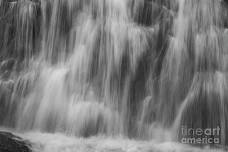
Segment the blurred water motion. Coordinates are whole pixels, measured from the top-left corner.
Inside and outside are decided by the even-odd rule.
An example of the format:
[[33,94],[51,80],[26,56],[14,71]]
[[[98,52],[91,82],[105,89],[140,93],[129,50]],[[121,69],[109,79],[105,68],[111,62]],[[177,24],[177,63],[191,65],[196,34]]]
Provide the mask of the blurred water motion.
[[[37,130],[48,133],[63,133],[70,136],[85,137],[104,135],[108,137],[119,136],[139,140],[177,141],[182,139],[181,128],[187,126],[193,130],[199,128],[203,130],[218,127],[222,130],[218,136],[220,145],[224,146],[228,144],[228,98],[227,94],[228,88],[228,64],[227,60],[228,38],[227,26],[228,20],[228,7],[226,1],[216,0],[40,0],[0,1],[0,122],[2,126],[25,132]],[[189,138],[193,138],[190,134]]]

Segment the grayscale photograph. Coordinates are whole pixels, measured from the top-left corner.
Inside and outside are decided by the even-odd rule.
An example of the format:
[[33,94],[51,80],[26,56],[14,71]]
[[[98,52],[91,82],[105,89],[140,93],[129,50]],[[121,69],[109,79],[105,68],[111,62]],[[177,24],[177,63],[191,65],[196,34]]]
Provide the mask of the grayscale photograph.
[[0,0],[0,152],[228,152],[228,0]]

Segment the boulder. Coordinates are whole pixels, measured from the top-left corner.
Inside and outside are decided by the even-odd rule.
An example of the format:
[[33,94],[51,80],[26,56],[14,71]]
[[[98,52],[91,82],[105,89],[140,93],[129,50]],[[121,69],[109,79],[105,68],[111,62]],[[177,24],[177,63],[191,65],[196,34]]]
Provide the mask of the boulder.
[[12,134],[13,133],[4,132],[0,132],[0,151],[3,152],[31,152],[31,148],[30,150],[31,144],[27,141],[25,141],[21,138]]

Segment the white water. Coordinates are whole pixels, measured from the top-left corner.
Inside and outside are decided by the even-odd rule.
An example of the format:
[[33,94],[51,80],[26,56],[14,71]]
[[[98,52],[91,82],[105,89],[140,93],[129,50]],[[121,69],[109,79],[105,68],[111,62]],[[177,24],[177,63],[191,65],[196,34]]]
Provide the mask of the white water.
[[[22,136],[38,146],[36,151],[48,152],[59,151],[118,151],[180,151],[198,151],[194,148],[174,143],[181,138],[180,127],[184,125],[195,128],[212,128],[218,125],[221,129],[221,145],[227,145],[228,121],[227,115],[228,111],[227,80],[227,33],[223,26],[222,9],[222,3],[218,0],[173,0],[169,2],[134,0],[43,0],[39,2],[32,2],[28,0],[22,0],[18,2],[12,2],[5,4],[0,0],[0,6],[6,5],[13,19],[9,21],[15,28],[12,45],[7,41],[13,32],[6,24],[2,25],[5,29],[4,34],[0,34],[5,39],[2,43],[0,61],[9,56],[16,62],[10,72],[3,73],[0,78],[0,99],[3,111],[1,125],[21,132],[25,132]],[[6,60],[0,64],[0,70],[12,60]],[[11,50],[14,45],[15,51]],[[13,53],[8,55],[8,51]]]
[[94,152],[92,151],[101,152],[223,152],[222,150],[218,150],[206,148],[202,149],[194,148],[189,146],[171,142],[165,142],[161,143],[154,141],[140,141],[125,139],[117,137],[115,138],[93,137],[89,139],[77,139],[58,134],[53,135],[47,134],[31,133],[33,134],[28,134],[24,135],[24,137],[35,143],[34,150],[36,152],[71,152],[75,151],[80,152]]
[[[67,136],[63,134],[57,133],[53,134],[47,133],[33,132],[21,133],[17,133],[11,130],[13,132],[17,135],[30,142],[32,150],[35,152],[76,152],[74,151],[81,152],[95,152],[93,151],[100,152],[224,152],[223,150],[213,149],[206,146],[201,148],[198,148],[169,141],[165,142],[162,142],[158,140],[145,141],[139,140],[129,139],[119,136],[112,137],[100,136],[96,136],[88,138],[76,138],[73,136]],[[1,128],[1,130],[9,131],[10,130]]]

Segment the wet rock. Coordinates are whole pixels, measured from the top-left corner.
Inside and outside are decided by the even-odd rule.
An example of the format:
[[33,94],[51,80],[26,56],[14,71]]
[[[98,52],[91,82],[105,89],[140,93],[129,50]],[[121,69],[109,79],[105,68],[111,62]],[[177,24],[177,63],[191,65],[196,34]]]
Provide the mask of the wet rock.
[[178,133],[179,139],[183,144],[183,140],[189,144],[202,146],[203,145],[219,146],[220,145],[228,145],[228,120],[226,116],[228,112],[228,106],[227,101],[228,97],[226,93],[227,89],[226,84],[225,86],[226,77],[223,73],[218,72],[214,73],[200,73],[195,76],[193,83],[188,96],[182,106],[179,114],[180,118]]
[[30,146],[31,146],[28,141],[25,141],[21,138],[12,134],[13,133],[4,132],[0,132],[0,152],[31,152]]
[[6,113],[7,109],[7,105],[9,105],[6,103],[9,103],[11,95],[13,88],[13,82],[12,80],[6,81],[4,81],[0,80],[0,124],[2,124],[5,118]]
[[134,6],[133,11],[134,19],[139,25],[148,26],[154,25],[161,22],[166,22],[172,20],[175,14],[176,13],[172,10],[168,8],[162,4],[152,1],[147,0],[144,2],[134,2]]
[[228,0],[226,0],[222,1],[222,5],[221,3],[222,7],[222,14],[223,24],[224,28],[228,28]]
[[1,62],[0,63],[0,77],[1,79],[5,79],[5,80],[9,78],[11,73],[13,70],[14,66],[16,62],[14,59],[9,59],[5,60]]

